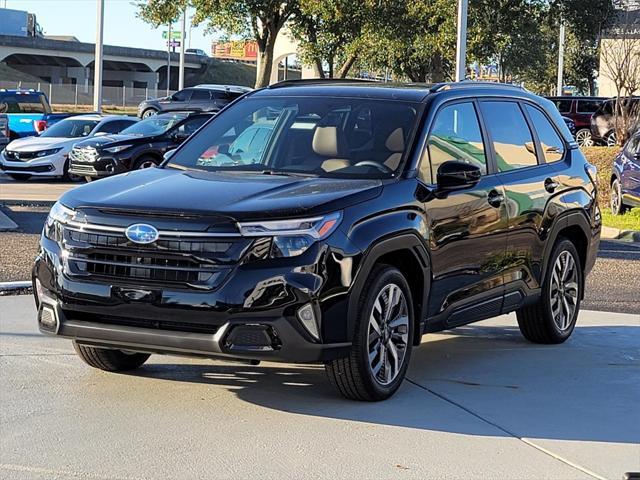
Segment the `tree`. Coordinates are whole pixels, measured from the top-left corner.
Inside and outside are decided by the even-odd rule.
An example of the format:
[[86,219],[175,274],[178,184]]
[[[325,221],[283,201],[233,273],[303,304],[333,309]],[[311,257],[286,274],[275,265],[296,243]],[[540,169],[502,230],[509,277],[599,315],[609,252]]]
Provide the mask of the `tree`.
[[298,0],[149,0],[145,2],[138,2],[139,13],[140,17],[152,24],[157,25],[168,22],[175,18],[174,11],[190,3],[196,10],[193,20],[196,24],[204,22],[212,30],[221,30],[230,35],[236,35],[254,39],[257,43],[259,60],[255,84],[256,88],[268,85],[270,80],[276,38],[285,24],[298,10]]
[[618,16],[616,27],[611,28],[603,42],[601,53],[601,69],[603,74],[613,82],[616,93],[614,113],[616,137],[617,143],[621,145],[626,142],[640,117],[640,102],[633,101],[631,96],[640,91],[640,15],[632,15],[630,11],[621,11]]
[[320,77],[324,78],[324,64],[328,66],[329,77],[345,78],[356,61],[359,53],[358,42],[370,17],[372,2],[368,0],[355,1],[351,0],[300,0],[300,9],[292,23],[291,30],[293,35],[300,43],[300,56],[303,62],[315,65]]

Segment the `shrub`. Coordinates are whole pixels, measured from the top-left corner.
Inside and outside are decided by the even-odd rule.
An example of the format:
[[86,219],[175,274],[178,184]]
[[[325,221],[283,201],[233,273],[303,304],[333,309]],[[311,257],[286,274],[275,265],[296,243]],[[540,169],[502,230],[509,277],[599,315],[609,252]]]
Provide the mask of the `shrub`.
[[597,167],[598,173],[597,177],[598,195],[598,200],[601,210],[609,208],[610,196],[610,187],[612,171],[612,167],[614,158],[620,149],[619,147],[585,147],[581,149],[586,158],[589,162]]

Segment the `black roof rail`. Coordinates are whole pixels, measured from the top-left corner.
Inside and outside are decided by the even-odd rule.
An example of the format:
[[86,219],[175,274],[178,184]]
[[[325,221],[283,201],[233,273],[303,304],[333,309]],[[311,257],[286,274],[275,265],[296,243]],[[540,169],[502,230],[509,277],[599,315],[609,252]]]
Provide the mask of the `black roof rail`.
[[430,92],[433,93],[450,89],[471,88],[475,88],[479,87],[483,88],[511,88],[526,91],[524,87],[517,85],[504,83],[485,81],[480,81],[467,80],[459,82],[444,82],[435,84],[430,87]]
[[330,78],[315,78],[311,79],[299,79],[283,80],[268,86],[269,89],[293,86],[299,86],[323,84],[333,84],[356,83],[365,83],[370,84],[381,83],[372,80],[364,79],[344,78],[346,79]]

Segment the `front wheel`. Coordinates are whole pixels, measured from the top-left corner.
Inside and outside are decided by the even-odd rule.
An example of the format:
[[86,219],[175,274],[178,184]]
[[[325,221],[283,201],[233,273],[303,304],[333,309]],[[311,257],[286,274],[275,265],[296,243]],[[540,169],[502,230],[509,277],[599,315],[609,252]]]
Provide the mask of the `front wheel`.
[[611,210],[613,215],[622,215],[627,211],[628,207],[623,203],[623,199],[621,185],[619,180],[615,179],[611,184],[610,197]]
[[605,139],[606,145],[608,147],[615,147],[617,144],[617,140],[616,133],[612,132],[607,135]]
[[354,400],[369,401],[378,401],[386,399],[393,395],[400,386],[405,376],[411,353],[414,324],[414,313],[411,294],[407,281],[398,269],[386,265],[380,265],[374,269],[365,286],[358,307],[357,321],[351,351],[348,357],[334,360],[324,366],[330,382],[344,397]]
[[561,239],[554,247],[550,259],[545,279],[541,291],[541,296],[537,303],[524,307],[517,311],[517,320],[522,335],[531,342],[545,344],[555,344],[562,343],[570,337],[574,329],[579,311],[583,292],[583,276],[582,267],[578,253],[573,243],[566,239]]
[[152,108],[147,108],[149,109],[144,110],[141,116],[142,119],[145,119],[155,115],[157,115],[158,111],[156,109]]
[[74,341],[73,344],[75,350],[79,357],[87,364],[92,367],[111,372],[126,371],[136,369],[143,365],[150,356],[149,354],[139,353],[130,353],[120,350],[106,349],[82,345]]
[[158,160],[153,157],[147,156],[145,156],[141,158],[137,160],[136,160],[133,166],[133,169],[136,170],[148,168],[152,168],[158,166],[159,163]]

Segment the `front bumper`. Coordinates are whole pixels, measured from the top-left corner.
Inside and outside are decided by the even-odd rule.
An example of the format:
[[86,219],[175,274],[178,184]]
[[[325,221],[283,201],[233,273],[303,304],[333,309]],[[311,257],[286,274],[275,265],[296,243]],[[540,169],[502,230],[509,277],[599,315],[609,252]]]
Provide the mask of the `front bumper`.
[[0,153],[0,170],[8,174],[27,174],[37,176],[64,176],[64,165],[66,160],[66,156],[57,154],[25,161],[11,161],[5,158],[4,154]]
[[129,159],[124,160],[115,156],[101,156],[93,162],[80,162],[72,158],[70,163],[69,172],[76,175],[97,178],[107,177],[128,171],[128,169],[125,165]]
[[[151,285],[96,282],[65,275],[64,257],[57,243],[42,236],[42,248],[34,267],[34,293],[39,306],[38,323],[41,332],[68,338],[87,345],[152,353],[189,355],[219,358],[309,363],[325,362],[348,354],[350,343],[342,341],[348,336],[335,334],[336,322],[346,330],[346,317],[337,313],[346,309],[346,295],[334,297],[328,306],[322,306],[317,294],[310,286],[312,280],[317,284],[317,278],[304,279],[293,267],[238,270],[218,289],[201,291]],[[296,317],[297,310],[308,303],[313,305],[320,323],[321,341],[316,340]],[[49,316],[54,312],[55,328],[45,325],[40,321],[46,309]],[[244,339],[262,335],[264,342],[237,341],[242,334]],[[150,292],[139,298],[127,293]],[[323,324],[325,319],[333,321],[333,326]]]

